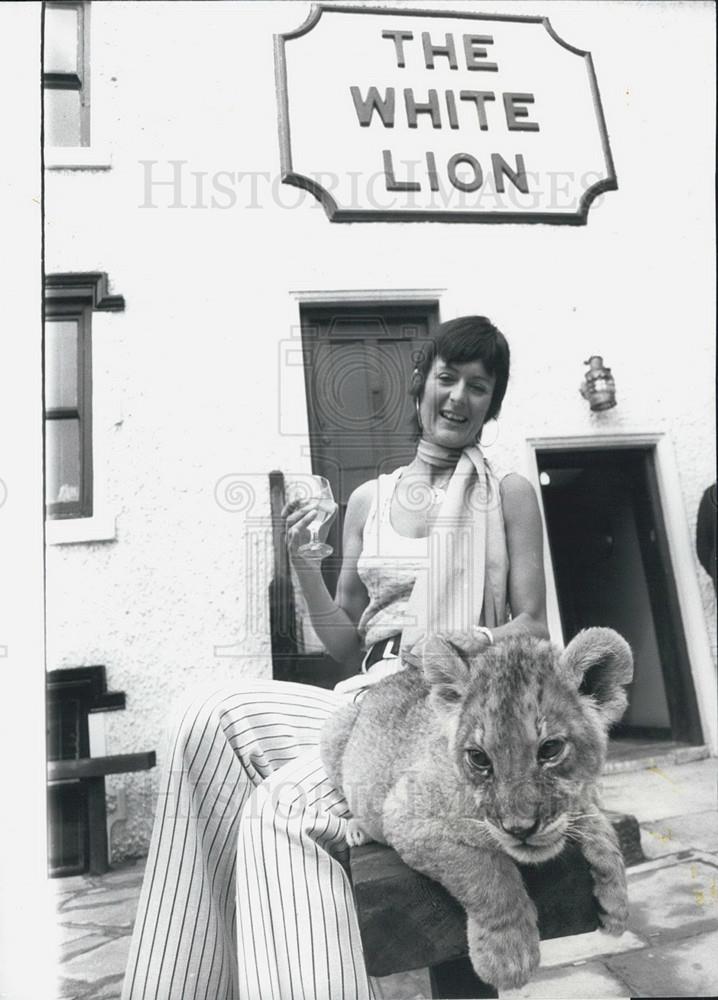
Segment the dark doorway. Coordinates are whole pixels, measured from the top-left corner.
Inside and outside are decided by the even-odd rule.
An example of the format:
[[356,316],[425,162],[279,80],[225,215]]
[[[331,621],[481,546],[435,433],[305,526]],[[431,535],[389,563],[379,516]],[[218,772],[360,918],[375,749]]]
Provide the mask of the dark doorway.
[[350,494],[359,485],[412,460],[416,448],[413,399],[409,396],[411,373],[438,320],[438,303],[404,303],[308,305],[300,309],[312,466],[313,472],[329,479],[339,511],[328,540],[335,553],[322,564],[327,587],[333,594],[341,561],[343,517]]
[[629,707],[622,721],[616,726],[611,736],[628,750],[664,746],[666,741],[700,744],[702,736],[655,473],[654,448],[597,448],[567,451],[537,451],[544,509],[565,643],[584,627],[600,625],[614,628],[626,638],[634,652],[634,680],[629,690]]

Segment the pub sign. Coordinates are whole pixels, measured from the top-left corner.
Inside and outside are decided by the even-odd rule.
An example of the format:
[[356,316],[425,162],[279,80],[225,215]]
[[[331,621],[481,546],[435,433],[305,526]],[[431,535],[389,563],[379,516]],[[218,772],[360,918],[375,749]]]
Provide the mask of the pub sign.
[[599,193],[618,188],[591,55],[560,39],[546,17],[360,7],[319,4],[300,28],[275,37],[282,180],[313,192],[333,222],[414,221],[586,223],[589,207]]

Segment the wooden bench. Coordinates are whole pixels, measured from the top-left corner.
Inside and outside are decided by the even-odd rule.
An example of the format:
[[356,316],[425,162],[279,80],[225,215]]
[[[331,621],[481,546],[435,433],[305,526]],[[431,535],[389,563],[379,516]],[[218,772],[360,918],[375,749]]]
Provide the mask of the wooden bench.
[[[47,686],[48,718],[48,813],[51,875],[68,875],[87,871],[94,875],[102,874],[109,869],[105,780],[107,775],[149,770],[156,765],[155,751],[127,754],[90,756],[90,716],[97,713],[124,709],[125,693],[107,691],[104,665],[57,670],[49,672]],[[64,833],[76,846],[76,859],[64,857],[62,840]]]
[[[429,966],[434,998],[478,998],[499,996],[492,985],[484,983],[476,976],[467,956],[466,921],[463,909],[439,884],[409,868],[391,848],[374,843],[350,851],[349,874],[352,881],[368,974],[379,977]],[[275,678],[307,682],[330,689],[342,677],[341,668],[330,657],[304,654],[299,649],[296,607],[280,511],[284,503],[284,480],[281,472],[270,472],[270,497],[272,514],[274,577],[270,586],[270,615]],[[546,939],[589,932],[600,927],[589,868],[579,849],[569,844],[558,858],[539,866],[520,866],[522,878],[538,910],[540,936]],[[634,817],[608,813],[617,835],[627,865],[643,861],[638,826]]]
[[[477,977],[467,956],[466,919],[462,907],[436,882],[410,869],[391,848],[376,843],[350,850],[350,870],[367,968],[371,976],[382,976],[429,966],[433,997],[470,998],[497,997],[495,989]],[[519,866],[524,883],[537,908],[540,935],[543,940],[589,932],[600,927],[589,867],[576,845],[568,845],[558,857],[540,866]],[[635,817],[609,813],[627,864],[635,864],[643,860]]]

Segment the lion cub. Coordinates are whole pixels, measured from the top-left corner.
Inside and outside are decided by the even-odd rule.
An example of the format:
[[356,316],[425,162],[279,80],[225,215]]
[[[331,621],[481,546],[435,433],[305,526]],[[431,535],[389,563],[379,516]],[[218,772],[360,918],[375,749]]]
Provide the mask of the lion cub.
[[360,702],[344,705],[327,721],[322,737],[322,756],[328,773],[345,796],[354,818],[350,823],[350,843],[372,839],[392,845],[407,864],[441,883],[466,909],[469,952],[476,974],[499,989],[523,986],[540,962],[535,906],[527,895],[516,863],[540,863],[559,854],[568,839],[578,842],[591,868],[604,929],[616,934],[623,932],[628,914],[624,866],[613,829],[598,808],[596,785],[605,757],[608,729],[624,712],[627,702],[624,686],[632,679],[632,655],[628,644],[610,628],[590,628],[578,634],[562,652],[547,642],[525,637],[503,640],[468,662],[445,638],[427,637],[406,659],[409,667],[369,688]]

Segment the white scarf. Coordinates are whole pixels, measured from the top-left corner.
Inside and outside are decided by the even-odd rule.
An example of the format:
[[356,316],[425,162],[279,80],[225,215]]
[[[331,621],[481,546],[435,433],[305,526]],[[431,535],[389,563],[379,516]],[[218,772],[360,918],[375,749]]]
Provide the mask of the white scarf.
[[479,624],[495,627],[506,621],[506,600],[508,566],[499,482],[493,474],[478,445],[469,445],[459,453],[421,440],[417,453],[425,462],[440,468],[454,468],[442,504],[429,532],[427,573],[418,576],[407,606],[409,622],[402,631],[401,651],[409,650],[423,634],[466,631]]

